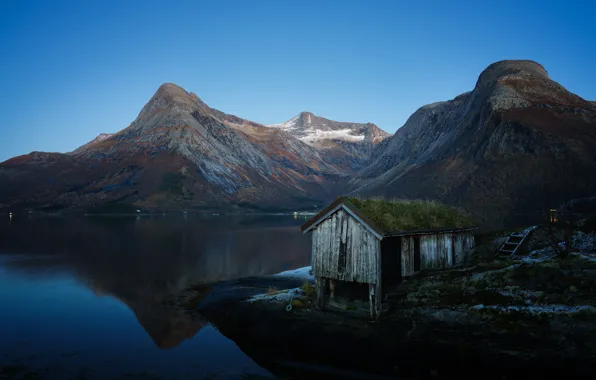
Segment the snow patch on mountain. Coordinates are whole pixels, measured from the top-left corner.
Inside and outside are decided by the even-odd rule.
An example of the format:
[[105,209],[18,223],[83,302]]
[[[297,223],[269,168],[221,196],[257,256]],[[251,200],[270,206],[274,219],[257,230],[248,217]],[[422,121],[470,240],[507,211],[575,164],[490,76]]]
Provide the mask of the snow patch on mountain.
[[297,124],[300,117],[300,115],[298,115],[287,121],[282,123],[266,125],[267,127],[280,129],[288,131],[289,130],[294,130],[297,128]]
[[96,142],[100,142],[105,140],[109,138],[115,134],[112,133],[102,133],[96,137],[93,141]]
[[314,116],[310,113],[304,112],[283,123],[266,125],[268,127],[283,130],[291,134],[308,145],[316,145],[326,140],[337,140],[349,142],[360,142],[366,139],[366,135],[362,134],[363,126],[358,124],[336,122]]
[[101,133],[96,137],[92,140],[76,149],[71,153],[78,153],[83,151],[89,148],[98,143],[102,142],[115,135],[116,134],[110,133]]
[[336,130],[326,131],[317,129],[314,129],[306,131],[306,136],[299,138],[306,143],[312,145],[319,141],[328,139],[335,140],[340,140],[352,142],[358,142],[364,140],[365,136],[363,135],[353,135],[351,134],[353,131],[349,129]]

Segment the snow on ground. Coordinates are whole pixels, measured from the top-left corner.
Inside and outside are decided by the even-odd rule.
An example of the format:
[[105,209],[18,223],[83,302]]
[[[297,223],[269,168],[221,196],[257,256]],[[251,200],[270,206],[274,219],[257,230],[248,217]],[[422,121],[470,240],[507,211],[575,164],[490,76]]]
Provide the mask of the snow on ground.
[[[286,301],[290,302],[290,299],[295,298],[295,299],[304,298],[305,294],[302,288],[291,288],[293,289],[273,290],[265,294],[258,294],[248,299],[247,302],[264,301]],[[293,269],[272,275],[278,277],[283,277],[307,281],[314,281],[315,277],[311,273],[313,267],[302,267],[304,268]]]
[[503,296],[523,300],[527,302],[532,302],[532,300],[535,300],[544,296],[544,292],[540,291],[533,291],[522,289],[518,287],[514,286],[507,286],[503,289],[497,289],[498,293]]
[[274,276],[287,277],[301,279],[309,281],[314,281],[314,277],[311,272],[312,272],[312,268],[313,267],[310,266],[306,267],[285,271],[274,275]]
[[577,256],[581,259],[592,262],[596,262],[596,253],[588,253],[576,252],[572,252],[569,254],[573,256]]
[[301,288],[293,288],[279,291],[271,294],[262,294],[256,295],[248,299],[247,302],[264,301],[285,301],[289,302],[291,298],[297,299],[303,297],[303,292]]
[[522,257],[520,258],[523,263],[531,264],[536,263],[540,263],[552,260],[556,257],[551,247],[546,247],[544,248],[538,249],[530,252]]
[[578,248],[580,253],[585,253],[589,252],[590,253],[596,254],[596,234],[592,234],[586,233],[580,231],[580,232],[575,233],[572,239],[573,247]]
[[489,276],[496,274],[508,272],[521,266],[521,264],[514,264],[504,268],[495,270],[491,270],[483,272],[476,273],[471,276],[470,280],[476,281],[484,279]]
[[509,313],[514,312],[532,315],[549,314],[568,314],[566,315],[576,314],[581,312],[596,313],[596,307],[590,305],[570,306],[558,304],[544,305],[513,306],[488,305],[478,304],[469,308],[475,311],[489,310],[504,313]]
[[[570,255],[577,256],[581,258],[592,262],[596,262],[596,234],[590,234],[582,232],[578,232],[573,235]],[[542,263],[548,261],[553,260],[556,256],[551,247],[546,247],[532,251],[520,258],[523,263],[533,264],[534,263]],[[560,241],[559,246],[564,249],[565,247],[565,243]]]
[[[276,291],[272,291],[267,294],[262,294],[256,295],[248,299],[247,302],[262,301],[290,301],[291,298],[304,298],[304,291],[300,288],[293,288],[291,289],[287,289]],[[314,277],[312,274],[312,266],[304,267],[290,270],[275,274],[272,276],[283,277],[294,279],[298,279],[306,281],[314,281]]]

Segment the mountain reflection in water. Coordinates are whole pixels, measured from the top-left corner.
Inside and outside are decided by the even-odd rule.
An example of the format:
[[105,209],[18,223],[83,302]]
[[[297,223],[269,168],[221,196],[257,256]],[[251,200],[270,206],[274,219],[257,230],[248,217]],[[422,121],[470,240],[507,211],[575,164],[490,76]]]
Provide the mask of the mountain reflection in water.
[[[170,349],[195,336],[208,322],[195,315],[179,310],[168,304],[168,300],[193,283],[210,283],[243,277],[273,274],[288,269],[308,265],[310,260],[310,238],[301,234],[298,227],[303,221],[290,216],[266,217],[179,217],[175,216],[157,217],[87,217],[33,218],[15,216],[12,220],[0,223],[0,259],[10,257],[0,261],[0,269],[21,279],[40,281],[48,273],[64,272],[98,296],[110,296],[122,302],[133,312],[142,327],[160,349]],[[43,281],[38,291],[44,292]],[[0,353],[4,348],[0,341]]]

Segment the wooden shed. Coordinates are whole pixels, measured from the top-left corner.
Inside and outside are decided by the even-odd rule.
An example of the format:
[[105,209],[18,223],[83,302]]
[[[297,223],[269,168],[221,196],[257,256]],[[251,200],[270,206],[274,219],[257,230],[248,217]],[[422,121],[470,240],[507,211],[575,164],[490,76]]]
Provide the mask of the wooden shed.
[[363,199],[340,197],[312,218],[300,228],[305,233],[312,232],[312,269],[316,280],[317,304],[323,308],[327,298],[333,300],[340,289],[349,294],[368,297],[371,317],[376,319],[380,315],[383,297],[404,278],[425,269],[450,267],[462,264],[474,245],[474,227],[470,227],[470,220],[458,211],[434,202],[414,201],[389,201],[378,199]]

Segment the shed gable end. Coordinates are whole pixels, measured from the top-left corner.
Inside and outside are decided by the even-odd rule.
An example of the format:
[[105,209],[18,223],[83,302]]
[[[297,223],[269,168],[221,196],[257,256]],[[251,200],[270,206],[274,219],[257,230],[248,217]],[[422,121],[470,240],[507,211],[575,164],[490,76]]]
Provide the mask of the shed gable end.
[[341,207],[334,213],[318,224],[313,231],[312,239],[312,263],[314,275],[338,280],[374,284],[378,282],[380,240],[374,235],[359,221]]

